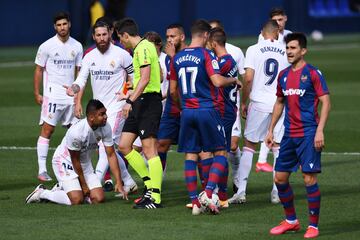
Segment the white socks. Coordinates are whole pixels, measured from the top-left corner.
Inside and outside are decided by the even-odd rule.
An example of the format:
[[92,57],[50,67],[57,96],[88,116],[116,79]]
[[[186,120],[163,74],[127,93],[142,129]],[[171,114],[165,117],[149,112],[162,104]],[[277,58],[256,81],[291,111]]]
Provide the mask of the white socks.
[[259,155],[258,159],[258,163],[266,163],[267,161],[267,157],[270,150],[266,145],[266,143],[265,142],[261,142]]
[[101,182],[102,182],[105,174],[109,166],[109,165],[105,149],[104,144],[103,146],[102,142],[100,143],[99,144],[99,158],[98,162],[96,166],[96,170],[95,172]]
[[45,189],[41,194],[40,197],[41,199],[45,199],[58,204],[69,205],[71,205],[71,202],[65,191],[57,189],[54,191],[49,190]]
[[241,156],[241,152],[239,148],[239,146],[234,152],[232,151],[229,152],[228,157],[232,170],[232,174],[233,178],[234,178],[234,182],[238,182],[235,179],[237,179],[238,175],[239,168],[239,164]]
[[246,192],[247,181],[251,170],[252,165],[252,161],[253,157],[255,151],[252,149],[247,147],[243,147],[243,151],[241,157],[239,165],[239,169],[238,176],[239,184],[237,193],[239,194],[242,192]]
[[273,147],[272,149],[274,161],[273,162],[273,191],[276,190],[277,192],[277,187],[276,187],[274,179],[275,177],[275,167],[276,161],[279,155],[279,151],[280,147]]
[[39,136],[37,143],[37,149],[38,163],[39,169],[38,174],[40,174],[47,171],[46,164],[47,154],[48,156],[49,142],[50,140],[43,137]]

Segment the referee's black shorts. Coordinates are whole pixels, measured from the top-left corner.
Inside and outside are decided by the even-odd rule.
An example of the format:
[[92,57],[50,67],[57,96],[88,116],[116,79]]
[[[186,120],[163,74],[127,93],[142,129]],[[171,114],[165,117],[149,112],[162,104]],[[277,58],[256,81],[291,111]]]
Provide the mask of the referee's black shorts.
[[129,132],[133,133],[137,135],[142,139],[147,139],[145,138],[153,137],[157,138],[158,131],[161,117],[162,113],[162,98],[161,94],[157,93],[144,93],[139,96],[133,104],[132,109],[129,114],[128,118],[126,120],[123,128],[123,132]]

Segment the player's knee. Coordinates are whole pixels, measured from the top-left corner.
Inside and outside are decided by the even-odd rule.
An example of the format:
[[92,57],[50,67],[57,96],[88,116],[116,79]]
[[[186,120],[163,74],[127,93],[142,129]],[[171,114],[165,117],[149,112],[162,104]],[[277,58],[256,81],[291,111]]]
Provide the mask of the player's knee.
[[129,147],[128,145],[121,142],[120,142],[118,146],[118,149],[124,156],[131,152],[131,146]]
[[313,184],[317,183],[317,178],[316,174],[311,174],[303,173],[303,177],[305,185],[308,186],[315,185]]
[[275,184],[284,184],[288,182],[288,178],[283,175],[276,173],[275,172],[274,180]]
[[158,152],[167,152],[171,144],[171,141],[169,144],[169,141],[159,140],[158,143]]
[[95,195],[97,196],[92,196],[91,198],[91,202],[95,204],[97,204],[105,202],[105,196],[103,195]]
[[41,130],[41,136],[48,139],[51,137],[55,130],[56,129],[52,126],[47,124],[44,124]]
[[81,195],[71,195],[73,196],[69,197],[71,202],[71,205],[79,205],[83,203],[84,201],[84,197]]

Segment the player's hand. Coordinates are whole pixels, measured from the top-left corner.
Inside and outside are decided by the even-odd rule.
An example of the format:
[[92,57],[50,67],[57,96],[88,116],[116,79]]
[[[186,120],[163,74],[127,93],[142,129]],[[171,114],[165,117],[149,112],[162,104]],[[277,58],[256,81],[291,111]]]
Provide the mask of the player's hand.
[[165,50],[164,48],[165,53],[171,57],[174,57],[176,53],[175,45],[173,43],[169,42],[167,42],[165,46]]
[[66,90],[66,94],[71,97],[73,97],[75,94],[72,88],[70,87],[72,86],[63,85],[63,86]]
[[246,119],[247,115],[247,111],[248,109],[246,104],[242,103],[241,104],[241,115],[243,119]]
[[122,193],[122,198],[126,200],[128,200],[128,193],[124,190],[123,186],[119,183],[116,183],[114,187],[114,191],[117,192]]
[[130,97],[130,91],[127,91],[126,95],[125,93],[124,95],[123,91],[120,91],[115,93],[117,96],[117,101],[120,101],[125,100]]
[[81,186],[83,193],[84,196],[87,197],[85,196],[90,196],[90,191],[87,185],[85,184],[86,185]]
[[238,79],[236,79],[237,90],[238,89],[242,89],[243,85],[241,81]]
[[83,114],[83,109],[81,104],[75,104],[75,108],[74,113],[75,117],[79,118],[80,119]]
[[131,110],[132,110],[132,106],[129,104],[127,103],[123,106],[122,113],[123,118],[127,119]]
[[324,136],[323,131],[316,131],[315,137],[314,140],[314,144],[316,151],[321,151],[324,147],[325,144],[324,140]]
[[266,146],[270,149],[272,148],[274,143],[273,138],[273,134],[272,132],[268,132],[266,136],[264,141],[265,141]]
[[126,83],[126,87],[128,90],[132,90],[133,88],[133,82],[131,81],[126,81],[125,85]]
[[43,101],[43,96],[39,94],[36,94],[35,97],[35,101],[38,105],[42,105]]

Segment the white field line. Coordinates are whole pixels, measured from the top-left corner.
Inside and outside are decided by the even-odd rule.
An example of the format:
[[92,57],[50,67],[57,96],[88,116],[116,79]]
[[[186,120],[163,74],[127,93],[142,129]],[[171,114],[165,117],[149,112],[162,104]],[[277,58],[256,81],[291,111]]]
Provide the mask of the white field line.
[[[15,150],[19,150],[28,151],[34,150],[38,149],[35,147],[31,147],[7,146],[0,146],[0,150],[6,150],[10,151]],[[322,152],[323,155],[343,155],[356,156],[360,156],[360,152]],[[54,150],[57,148],[49,148],[49,150]],[[171,152],[175,152],[177,151],[171,150],[168,151]]]
[[31,66],[35,66],[35,63],[32,61],[21,61],[17,62],[8,62],[0,63],[0,68],[7,68],[16,67]]

